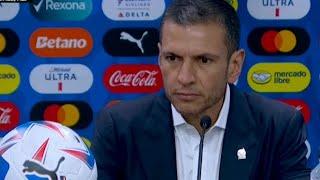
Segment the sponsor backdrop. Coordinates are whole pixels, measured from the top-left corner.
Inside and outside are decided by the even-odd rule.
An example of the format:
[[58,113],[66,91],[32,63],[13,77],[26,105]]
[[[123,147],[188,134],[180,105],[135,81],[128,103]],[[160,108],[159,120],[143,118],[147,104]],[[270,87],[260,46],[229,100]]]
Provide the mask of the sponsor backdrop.
[[[158,29],[163,12],[172,0],[36,0],[34,4],[22,3],[0,3],[0,138],[13,128],[22,123],[44,119],[59,122],[74,129],[89,144],[92,137],[94,126],[93,120],[97,118],[99,110],[106,106],[111,106],[119,102],[137,98],[148,93],[156,93],[162,89],[162,81],[157,62],[157,44],[159,37]],[[244,1],[229,0],[238,13],[242,22],[241,45],[246,51],[246,58],[245,65],[237,86],[246,91],[253,91],[294,106],[303,113],[308,130],[309,164],[313,168],[317,162],[318,149],[320,145],[319,92],[320,26],[318,22],[320,2],[313,0],[248,0]]]

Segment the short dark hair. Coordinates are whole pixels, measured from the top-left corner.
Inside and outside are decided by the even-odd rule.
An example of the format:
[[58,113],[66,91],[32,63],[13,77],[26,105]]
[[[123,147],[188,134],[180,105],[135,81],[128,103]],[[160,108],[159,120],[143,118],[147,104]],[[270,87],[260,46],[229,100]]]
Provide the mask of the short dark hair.
[[225,0],[174,0],[171,4],[167,9],[162,19],[160,30],[160,43],[162,39],[162,32],[163,24],[168,20],[172,21],[177,24],[185,26],[188,25],[193,25],[213,22],[222,25],[225,29],[226,37],[225,35],[225,40],[229,55],[230,55],[239,48],[240,34],[240,24],[239,19],[237,13],[232,6],[228,4]]

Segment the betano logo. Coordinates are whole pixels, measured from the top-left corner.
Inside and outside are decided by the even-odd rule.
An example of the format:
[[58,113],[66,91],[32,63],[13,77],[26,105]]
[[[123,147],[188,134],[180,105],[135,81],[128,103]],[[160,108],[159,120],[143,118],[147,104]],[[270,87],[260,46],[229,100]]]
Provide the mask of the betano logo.
[[237,11],[238,7],[238,1],[236,0],[224,0],[227,2]]
[[310,119],[311,114],[310,109],[308,105],[305,101],[298,99],[279,99],[280,101],[290,105],[294,107],[294,108],[302,113],[304,120],[305,123],[308,123]]
[[247,75],[247,80],[250,87],[254,90],[258,92],[300,92],[307,88],[310,82],[311,76],[309,69],[304,65],[300,63],[258,63],[251,67]]
[[33,53],[41,57],[83,57],[87,55],[92,49],[93,45],[93,41],[91,36],[89,32],[84,29],[80,28],[40,28],[34,32],[31,36],[29,41],[29,45]]
[[262,27],[264,28],[259,28],[255,29],[249,34],[248,39],[248,43],[249,47],[255,54],[262,55],[299,55],[305,52],[309,48],[310,42],[310,38],[307,32],[301,28],[293,27],[282,28],[270,27],[266,28]]
[[4,131],[7,132],[15,128],[19,123],[20,114],[19,110],[16,105],[10,102],[0,102],[0,131]]
[[20,43],[19,39],[16,33],[10,29],[4,28],[5,29],[0,28],[0,57],[8,57],[13,55],[18,50]]
[[0,94],[10,94],[14,92],[18,87],[20,83],[20,75],[16,68],[10,65],[0,65]]
[[86,128],[91,122],[93,117],[93,113],[91,108],[86,102],[76,101],[45,101],[35,104],[32,109],[30,116],[31,120],[35,121],[40,120],[44,120],[58,122],[64,125],[74,129],[79,129]]
[[37,92],[43,94],[76,94],[83,93],[89,90],[92,85],[93,81],[93,75],[90,69],[86,66],[79,64],[42,64],[44,65],[39,65],[34,68],[31,72],[29,78],[30,84],[33,89]]
[[248,0],[247,3],[247,7],[250,14],[252,16],[257,19],[262,20],[274,20],[279,19],[277,20],[296,19],[300,19],[306,16],[310,9],[311,4],[310,0]]
[[78,21],[83,20],[88,17],[92,10],[92,0],[41,0],[37,1],[33,1],[33,3],[30,3],[31,13],[32,11],[33,15],[42,20],[63,20]]
[[134,21],[153,20],[157,19],[163,15],[165,8],[165,1],[163,0],[120,0],[122,1],[116,0],[103,0],[102,3],[102,8],[103,12],[106,16],[112,20],[117,21],[121,21],[121,20],[125,21],[130,20]]
[[18,13],[20,8],[19,3],[0,3],[0,21],[9,21],[16,17],[16,16]]

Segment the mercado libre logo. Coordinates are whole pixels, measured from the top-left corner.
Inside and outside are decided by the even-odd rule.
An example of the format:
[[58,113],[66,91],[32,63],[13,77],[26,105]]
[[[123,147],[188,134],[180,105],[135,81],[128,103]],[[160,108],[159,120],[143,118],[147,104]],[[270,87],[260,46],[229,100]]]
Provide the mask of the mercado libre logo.
[[19,39],[17,35],[13,30],[5,28],[0,28],[0,57],[9,57],[16,53],[19,47],[20,43]]
[[224,0],[227,2],[237,11],[238,7],[238,0]]
[[29,41],[29,45],[33,53],[41,57],[83,57],[87,55],[91,50],[93,46],[93,42],[92,38],[90,34],[87,30],[80,28],[40,28],[34,32],[31,36]]
[[248,12],[249,12],[251,16],[257,19],[262,20],[283,20],[296,19],[300,19],[307,15],[310,9],[311,5],[311,4],[310,0],[248,0],[247,3]]
[[9,21],[16,17],[19,11],[20,7],[19,3],[7,3],[1,2],[0,5],[0,21]]
[[109,90],[114,93],[150,93],[159,91],[163,85],[160,69],[157,65],[148,65],[140,64],[138,65],[112,65],[105,71],[103,80],[105,87]]
[[155,20],[161,17],[164,12],[165,8],[165,1],[163,0],[103,0],[102,3],[102,9],[105,16],[112,20],[117,21],[140,21]]
[[31,2],[30,4],[30,8],[33,15],[38,18],[42,20],[63,21],[78,21],[83,20],[89,16],[92,10],[92,0],[36,0]]
[[306,89],[309,84],[311,79],[311,75],[309,69],[304,65],[300,63],[258,63],[251,67],[247,75],[247,81],[250,87],[254,90],[258,92],[300,92]]
[[103,40],[103,46],[106,52],[113,56],[154,56],[158,55],[158,48],[157,44],[159,41],[159,33],[157,29],[151,28],[116,28],[112,29],[105,34]]
[[305,101],[298,99],[279,99],[280,101],[290,105],[294,107],[294,108],[302,113],[304,120],[305,123],[308,123],[310,119],[311,113],[310,109],[308,105]]
[[18,107],[14,104],[10,102],[0,102],[0,131],[8,132],[9,131],[15,128],[19,123],[20,113]]
[[93,83],[93,75],[91,71],[87,66],[79,64],[43,64],[35,67],[31,72],[29,78],[30,84],[33,89],[37,92],[43,94],[78,94],[83,93],[89,90]]
[[86,102],[76,101],[44,101],[36,104],[33,107],[30,114],[30,118],[32,121],[43,120],[52,121],[57,122],[74,129],[79,129],[86,128],[91,122],[93,117],[93,113],[91,108]]
[[265,27],[255,29],[249,34],[248,39],[248,45],[252,52],[258,55],[300,55],[306,51],[309,47],[310,43],[310,38],[308,34],[304,29],[295,27],[278,28],[274,27]]
[[11,94],[16,91],[20,83],[20,75],[16,68],[10,65],[3,64],[5,65],[0,65],[0,95],[3,94]]

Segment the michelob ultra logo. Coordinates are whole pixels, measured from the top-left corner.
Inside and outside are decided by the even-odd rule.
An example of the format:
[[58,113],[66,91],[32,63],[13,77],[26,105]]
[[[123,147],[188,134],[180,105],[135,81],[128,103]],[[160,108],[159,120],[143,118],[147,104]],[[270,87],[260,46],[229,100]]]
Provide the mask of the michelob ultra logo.
[[37,65],[31,72],[29,78],[30,84],[33,89],[39,93],[46,94],[74,94],[83,93],[89,90],[92,85],[93,81],[93,75],[90,69],[84,65],[78,64],[46,64],[42,65]]
[[20,83],[20,75],[16,68],[10,65],[0,65],[0,94],[10,94],[14,92],[18,87]]
[[30,117],[32,121],[40,120],[44,120],[58,122],[64,125],[74,129],[79,129],[86,128],[91,122],[93,117],[93,113],[91,108],[86,102],[76,101],[43,101],[45,102],[40,102],[34,105],[34,106],[31,111]]
[[307,88],[310,82],[311,77],[309,69],[301,63],[258,63],[251,67],[247,75],[247,80],[250,87],[254,90],[258,92],[300,92]]
[[35,1],[31,1],[34,3],[30,3],[31,13],[32,11],[33,15],[42,20],[63,20],[78,21],[83,20],[88,17],[92,10],[92,0],[39,0]]
[[249,34],[248,39],[248,43],[249,47],[255,54],[262,55],[299,55],[305,52],[308,48],[310,44],[310,38],[308,34],[304,29],[295,27],[280,28],[276,27],[263,27],[255,29]]
[[125,20],[123,21],[132,20],[134,21],[153,20],[160,18],[164,12],[165,8],[165,1],[163,0],[103,0],[102,3],[102,8],[103,12],[106,16],[112,20],[118,21]]
[[11,56],[18,50],[20,43],[19,39],[16,33],[10,29],[4,28],[5,29],[0,28],[0,57],[7,57]]
[[34,32],[31,36],[29,41],[30,47],[33,53],[41,57],[83,57],[87,55],[91,50],[93,46],[93,41],[91,36],[89,32],[84,29],[80,28],[40,28]]
[[311,4],[310,0],[248,0],[247,3],[247,7],[250,14],[252,16],[257,19],[264,20],[272,20],[279,19],[277,20],[292,19],[300,19],[304,17],[309,12]]
[[9,21],[13,19],[18,13],[20,8],[19,3],[0,3],[0,21]]

